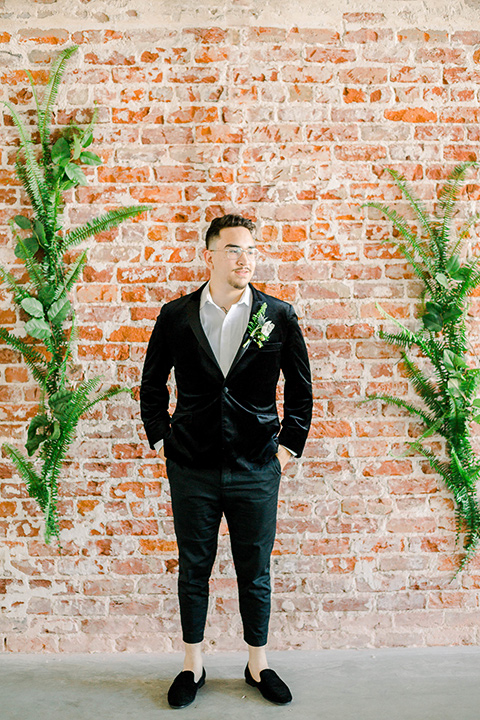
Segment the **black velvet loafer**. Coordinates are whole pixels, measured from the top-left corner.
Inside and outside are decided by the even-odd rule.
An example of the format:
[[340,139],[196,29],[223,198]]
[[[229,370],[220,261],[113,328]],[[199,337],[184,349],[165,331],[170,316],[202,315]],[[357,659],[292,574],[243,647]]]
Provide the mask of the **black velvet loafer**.
[[198,682],[194,682],[194,671],[183,671],[177,675],[169,689],[167,697],[169,704],[172,708],[183,708],[191,704],[195,699],[198,689],[204,685],[206,676],[205,668],[203,668],[202,676]]
[[254,680],[251,674],[247,663],[245,670],[245,679],[246,683],[259,689],[264,698],[273,703],[281,705],[287,704],[292,701],[292,696],[288,687],[281,679],[273,669],[265,669],[260,672],[260,682]]

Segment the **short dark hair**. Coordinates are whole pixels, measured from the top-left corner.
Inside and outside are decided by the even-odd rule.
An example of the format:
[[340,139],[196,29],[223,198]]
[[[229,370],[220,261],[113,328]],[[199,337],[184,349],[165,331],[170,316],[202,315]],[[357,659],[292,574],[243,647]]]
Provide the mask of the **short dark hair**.
[[220,232],[223,228],[238,227],[246,227],[251,233],[253,237],[256,230],[255,223],[251,220],[242,216],[234,214],[226,214],[226,215],[216,218],[212,221],[206,232],[205,241],[207,249],[208,249],[212,241],[219,237]]

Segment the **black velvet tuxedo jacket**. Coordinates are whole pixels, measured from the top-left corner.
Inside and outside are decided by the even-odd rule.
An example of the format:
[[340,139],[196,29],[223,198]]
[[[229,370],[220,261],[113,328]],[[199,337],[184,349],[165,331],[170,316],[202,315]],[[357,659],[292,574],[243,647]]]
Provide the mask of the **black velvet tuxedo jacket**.
[[[308,355],[295,312],[290,304],[261,292],[251,285],[253,297],[251,317],[257,312],[263,303],[267,303],[266,318],[275,324],[270,336],[261,348],[252,340],[246,348],[242,346],[248,338],[247,330],[226,378],[221,370],[201,325],[199,311],[202,286],[196,291],[164,305],[158,317],[148,345],[140,391],[141,413],[150,447],[163,438],[165,456],[187,467],[218,467],[223,465],[246,469],[257,468],[271,459],[281,443],[299,456],[303,451],[311,421],[312,409],[312,390]],[[276,406],[276,388],[281,370],[285,378],[283,421],[279,422]],[[169,398],[167,380],[173,367],[177,391],[177,405],[171,418],[168,412]]]

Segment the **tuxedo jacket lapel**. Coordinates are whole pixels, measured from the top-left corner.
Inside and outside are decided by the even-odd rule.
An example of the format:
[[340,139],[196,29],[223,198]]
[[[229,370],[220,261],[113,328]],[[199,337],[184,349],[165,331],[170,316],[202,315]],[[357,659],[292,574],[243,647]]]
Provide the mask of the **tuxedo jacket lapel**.
[[201,293],[206,283],[192,294],[190,301],[187,306],[187,315],[190,324],[199,344],[216,367],[223,376],[223,373],[219,365],[201,324],[200,317],[200,301]]
[[252,306],[248,323],[239,348],[230,368],[227,374],[227,378],[232,373],[246,352],[250,349],[251,343],[249,343],[245,348],[245,344],[248,338],[248,325],[256,312],[260,309],[262,302],[256,288],[251,285],[250,286],[252,293]]

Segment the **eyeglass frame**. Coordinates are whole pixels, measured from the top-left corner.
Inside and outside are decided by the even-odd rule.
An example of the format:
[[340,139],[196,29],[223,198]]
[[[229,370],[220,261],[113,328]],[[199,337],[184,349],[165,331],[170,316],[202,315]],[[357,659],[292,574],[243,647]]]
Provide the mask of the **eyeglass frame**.
[[208,248],[209,252],[225,252],[230,259],[234,259],[238,260],[241,256],[241,255],[245,253],[246,257],[250,259],[255,259],[258,257],[259,251],[257,247],[242,248],[241,246],[231,245],[221,249],[212,249]]

